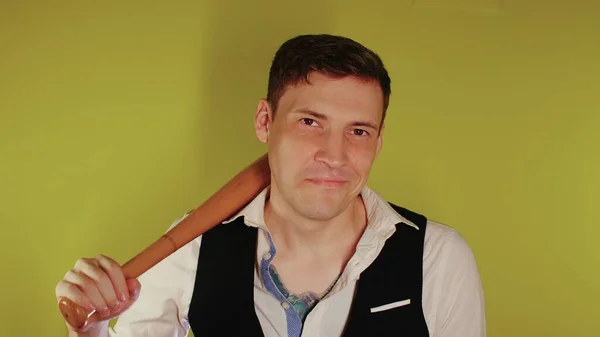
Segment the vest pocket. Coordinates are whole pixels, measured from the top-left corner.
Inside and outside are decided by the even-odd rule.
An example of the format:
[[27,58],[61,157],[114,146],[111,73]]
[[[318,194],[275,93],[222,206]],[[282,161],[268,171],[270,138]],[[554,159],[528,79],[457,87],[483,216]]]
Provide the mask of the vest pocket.
[[409,305],[411,302],[410,298],[405,300],[399,301],[398,301],[371,308],[370,311],[371,313],[375,313],[390,310],[401,307]]

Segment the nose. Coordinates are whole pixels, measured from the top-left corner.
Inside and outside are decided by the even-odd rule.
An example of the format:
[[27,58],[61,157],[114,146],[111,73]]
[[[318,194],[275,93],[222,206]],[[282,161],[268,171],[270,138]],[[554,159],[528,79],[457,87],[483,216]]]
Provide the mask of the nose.
[[321,162],[327,165],[331,168],[339,168],[344,166],[347,162],[347,146],[345,137],[342,135],[334,134],[332,133],[325,137],[324,137],[322,146],[315,156],[316,161]]

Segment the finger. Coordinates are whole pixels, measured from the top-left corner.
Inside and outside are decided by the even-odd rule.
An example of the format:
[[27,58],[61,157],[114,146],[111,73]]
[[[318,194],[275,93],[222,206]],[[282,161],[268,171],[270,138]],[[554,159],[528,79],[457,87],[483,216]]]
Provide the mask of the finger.
[[95,309],[101,316],[106,317],[110,312],[110,311],[105,300],[97,286],[95,281],[84,274],[74,269],[70,269],[64,277],[64,281],[71,283],[79,287],[82,292],[91,300]]
[[138,299],[141,291],[141,284],[138,280],[134,278],[135,279],[127,279],[127,281],[126,282],[129,290],[130,300],[134,301]]
[[55,289],[55,292],[57,300],[62,297],[69,298],[72,302],[81,307],[87,309],[88,312],[92,312],[96,310],[95,306],[90,298],[84,294],[84,292],[77,285],[67,281],[63,279],[64,280],[59,281]]
[[121,266],[114,260],[108,257],[103,255],[99,255],[96,259],[101,267],[109,277],[113,285],[113,287],[117,295],[118,300],[124,303],[128,301],[129,297],[129,293],[125,277],[122,270]]
[[118,305],[112,309],[112,315],[116,316],[120,315],[131,307],[136,301],[139,297],[141,285],[137,279],[133,278],[134,279],[127,279],[126,282],[127,286],[130,290],[129,289],[128,299],[126,302],[122,302]]
[[113,314],[119,315],[131,307],[138,299],[140,294],[141,286],[140,282],[136,278],[126,279],[126,284],[128,288],[128,301],[113,310]]
[[109,277],[99,264],[98,260],[94,259],[83,259],[75,266],[79,271],[90,279],[94,281],[99,292],[103,298],[108,308],[113,308],[118,304],[118,300],[112,282]]

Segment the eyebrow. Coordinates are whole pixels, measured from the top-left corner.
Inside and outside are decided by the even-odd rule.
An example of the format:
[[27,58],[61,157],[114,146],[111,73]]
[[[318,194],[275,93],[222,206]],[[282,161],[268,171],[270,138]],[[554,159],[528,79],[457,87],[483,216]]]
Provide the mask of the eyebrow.
[[[302,108],[304,109],[299,109],[294,112],[298,113],[302,113],[307,114],[319,119],[328,120],[327,116],[323,114],[310,109]],[[377,125],[371,122],[367,121],[356,121],[351,124],[354,126],[368,127],[373,129],[375,130],[379,129]]]

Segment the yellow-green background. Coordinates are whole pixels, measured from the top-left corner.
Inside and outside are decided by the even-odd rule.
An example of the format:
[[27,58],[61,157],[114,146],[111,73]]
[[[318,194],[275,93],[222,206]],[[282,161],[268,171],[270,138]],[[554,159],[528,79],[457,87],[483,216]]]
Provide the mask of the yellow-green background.
[[266,149],[254,139],[252,120],[258,98],[264,97],[270,60],[281,41],[297,34],[326,32],[351,36],[379,52],[393,77],[393,93],[383,151],[374,168],[369,184],[389,199],[456,228],[465,236],[477,256],[487,301],[488,337],[583,337],[600,336],[600,261],[598,201],[600,197],[600,5],[593,1],[504,0],[501,11],[492,10],[499,0],[409,1],[63,1],[14,1],[0,1],[0,170],[1,336],[64,336],[63,324],[54,300],[54,285],[79,257],[104,253],[124,262],[160,235],[172,221],[202,201]]

